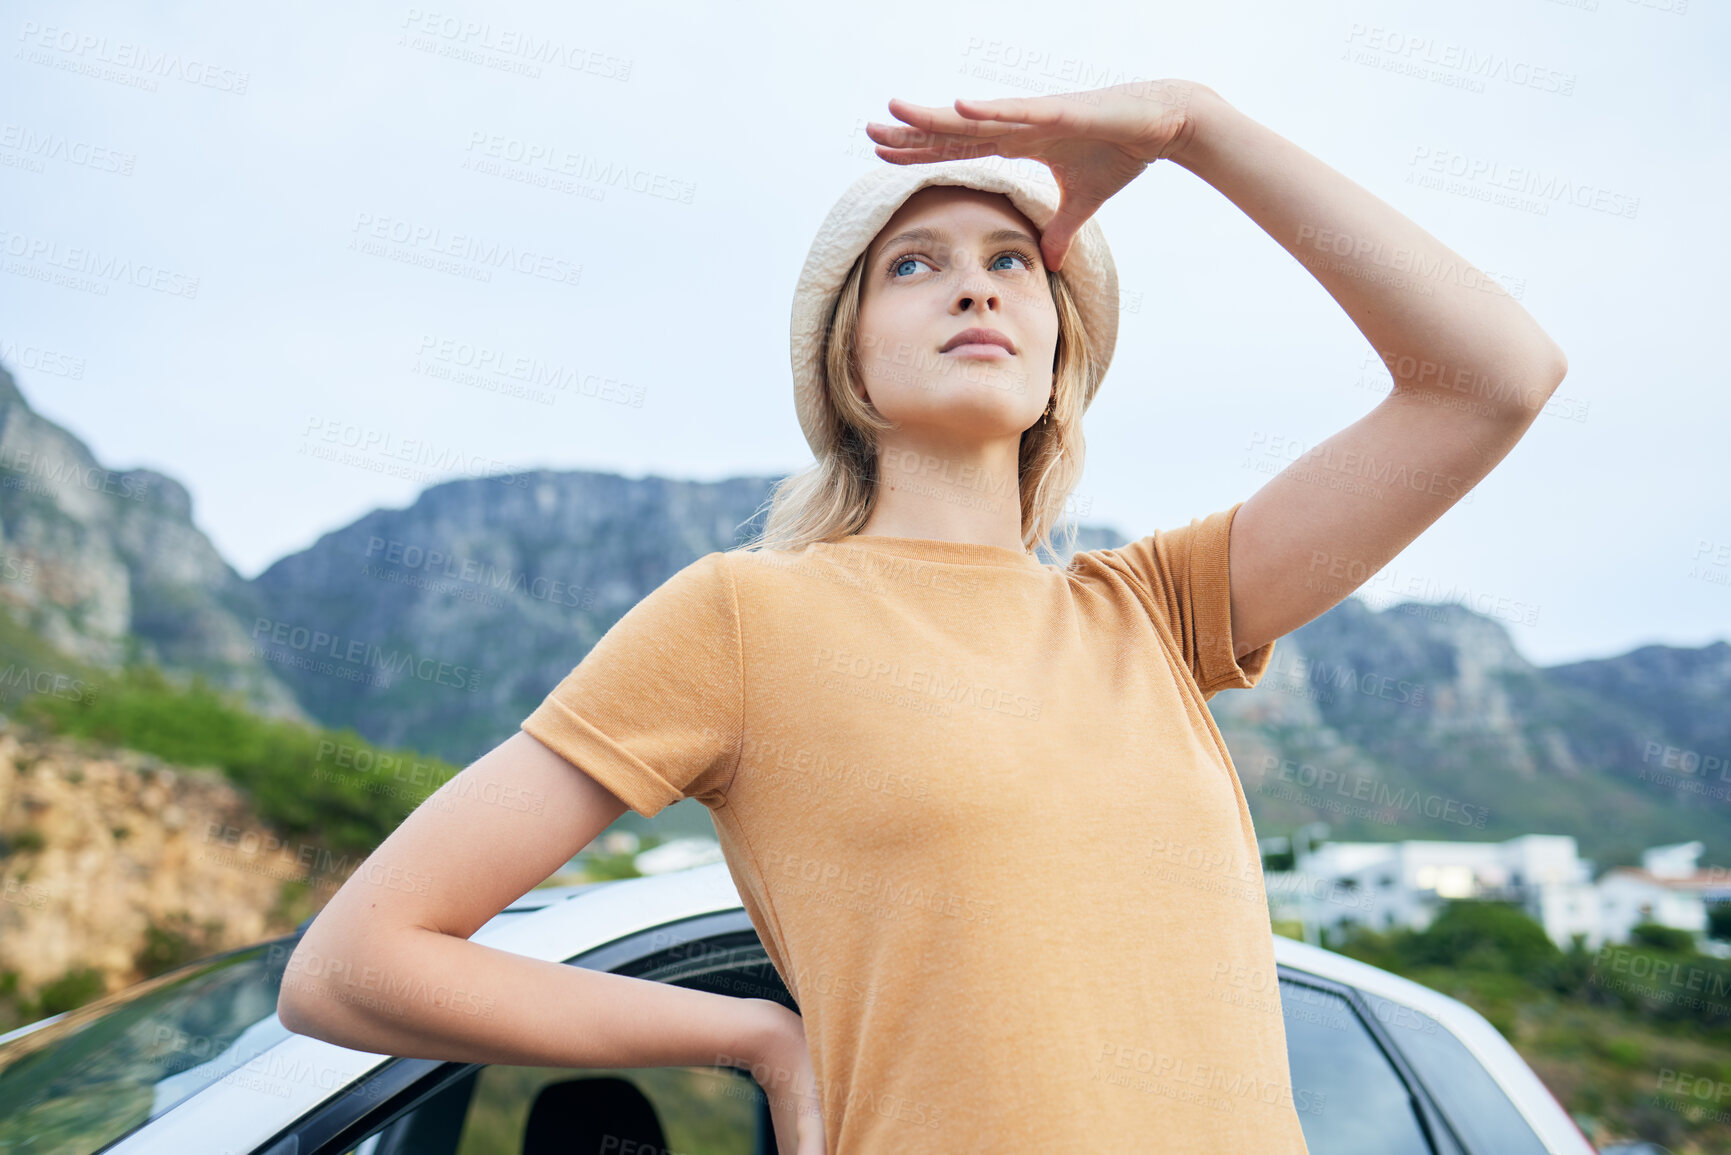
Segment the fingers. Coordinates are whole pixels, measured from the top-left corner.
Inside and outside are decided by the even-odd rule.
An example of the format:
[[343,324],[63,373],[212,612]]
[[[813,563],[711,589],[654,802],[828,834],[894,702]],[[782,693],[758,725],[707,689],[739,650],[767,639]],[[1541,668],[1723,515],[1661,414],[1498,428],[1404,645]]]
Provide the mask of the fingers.
[[1071,244],[1073,234],[1057,235],[1049,229],[1042,234],[1041,241],[1042,258],[1048,271],[1060,271]]
[[1056,123],[1062,112],[1048,100],[1041,98],[1003,98],[984,100],[958,98],[955,103],[958,113],[973,120],[1018,122],[1023,125],[1047,125]]
[[969,119],[950,109],[927,107],[892,98],[887,105],[894,116],[919,130],[974,137],[997,136],[1016,126],[993,124]]
[[878,145],[876,152],[881,159],[900,164],[926,163],[947,160],[972,158],[1000,154],[1001,141],[994,139],[975,139],[969,136],[936,131],[928,131],[904,125],[889,125],[868,122],[866,129],[868,137]]
[[974,143],[954,141],[942,145],[914,148],[891,148],[880,145],[874,150],[880,158],[891,163],[904,164],[928,163],[995,155],[1000,155],[997,146],[989,142]]

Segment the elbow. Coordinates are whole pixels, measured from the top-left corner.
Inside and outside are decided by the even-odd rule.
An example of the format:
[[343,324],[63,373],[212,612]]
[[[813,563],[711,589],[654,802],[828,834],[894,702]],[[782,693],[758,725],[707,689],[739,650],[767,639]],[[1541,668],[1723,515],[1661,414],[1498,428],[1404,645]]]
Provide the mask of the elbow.
[[312,1035],[315,1031],[302,1000],[292,989],[285,986],[280,989],[276,1006],[277,1018],[283,1027],[294,1034]]
[[323,1039],[328,1026],[322,1023],[319,1011],[326,1001],[303,980],[295,976],[295,961],[292,954],[283,973],[276,1006],[277,1017],[282,1026],[293,1033]]
[[308,946],[314,933],[309,928],[285,963],[279,987],[276,1008],[277,1017],[282,1026],[291,1032],[331,1042],[340,1042],[337,1035],[347,1032],[342,1023],[346,1004],[332,998],[322,985],[312,977],[323,969],[317,966],[319,951],[317,946]]
[[279,991],[276,1011],[278,1020],[284,1028],[294,1034],[318,1038],[325,1038],[304,993],[292,991],[286,987]]
[[1568,370],[1568,360],[1563,350],[1553,342],[1551,347],[1550,374],[1548,378],[1554,388],[1558,387],[1565,378]]

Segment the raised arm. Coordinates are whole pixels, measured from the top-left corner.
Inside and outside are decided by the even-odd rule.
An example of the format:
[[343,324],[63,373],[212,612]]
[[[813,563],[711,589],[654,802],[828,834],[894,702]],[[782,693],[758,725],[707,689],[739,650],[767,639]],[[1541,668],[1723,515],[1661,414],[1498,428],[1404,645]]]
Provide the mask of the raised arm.
[[1325,612],[1373,575],[1489,473],[1528,429],[1567,372],[1563,351],[1501,286],[1381,199],[1243,113],[1206,86],[1183,80],[1157,80],[1043,97],[956,101],[953,111],[893,99],[888,107],[906,125],[867,124],[881,159],[908,165],[987,155],[1035,158],[1050,167],[1061,193],[1058,211],[1042,227],[1041,248],[1048,268],[1059,268],[1078,230],[1103,203],[1152,164],[1169,159],[1219,190],[1305,266],[1342,307],[1391,369],[1392,393],[1366,416],[1317,445],[1246,500],[1233,520],[1229,545],[1233,651],[1240,658]]
[[1568,361],[1558,345],[1505,289],[1400,212],[1311,154],[1245,115],[1204,86],[1194,86],[1189,97],[1190,132],[1169,158],[1219,190],[1305,266],[1346,312],[1389,368],[1394,388],[1369,414],[1315,446],[1246,500],[1234,520],[1230,544],[1233,649],[1240,657],[1324,613],[1373,575],[1484,478],[1526,432],[1565,376]]

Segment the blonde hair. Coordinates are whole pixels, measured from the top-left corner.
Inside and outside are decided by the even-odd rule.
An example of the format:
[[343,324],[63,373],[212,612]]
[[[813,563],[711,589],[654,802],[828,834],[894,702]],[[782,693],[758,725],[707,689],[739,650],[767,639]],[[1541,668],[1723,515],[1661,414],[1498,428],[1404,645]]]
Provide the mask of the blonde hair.
[[[766,503],[769,510],[763,533],[741,550],[798,550],[811,543],[835,540],[860,531],[874,510],[878,481],[878,433],[894,426],[853,389],[860,375],[857,344],[865,255],[863,251],[849,272],[832,310],[823,349],[822,428],[815,464],[778,482]],[[1023,544],[1062,559],[1074,549],[1076,523],[1062,518],[1067,500],[1082,475],[1085,450],[1081,424],[1084,388],[1089,376],[1091,354],[1082,317],[1061,271],[1048,270],[1048,284],[1059,322],[1051,414],[1022,433],[1019,457],[1018,486]],[[1049,534],[1062,521],[1065,527],[1065,548],[1055,549]]]

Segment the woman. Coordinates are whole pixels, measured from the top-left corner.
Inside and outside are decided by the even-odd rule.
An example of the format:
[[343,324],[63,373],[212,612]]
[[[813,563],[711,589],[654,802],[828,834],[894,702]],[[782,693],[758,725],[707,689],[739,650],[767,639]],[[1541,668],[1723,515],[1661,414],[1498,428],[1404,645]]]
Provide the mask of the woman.
[[[956,102],[954,111],[891,102],[902,125],[870,127],[887,167],[859,179],[825,221],[802,273],[792,322],[796,404],[817,464],[778,487],[764,536],[751,547],[709,554],[677,573],[624,616],[511,736],[404,821],[330,902],[299,947],[279,1008],[291,1029],[379,1053],[556,1067],[749,1064],[770,1095],[783,1154],[1056,1149],[1305,1152],[1278,1005],[1239,996],[1272,983],[1274,964],[1257,844],[1241,784],[1205,702],[1222,689],[1255,686],[1279,636],[1323,613],[1399,552],[1507,455],[1564,376],[1564,355],[1518,304],[1410,220],[1198,84],[1169,81],[1046,98]],[[1381,404],[1240,504],[1117,549],[1076,552],[1064,567],[1038,561],[1083,465],[1080,423],[1116,343],[1117,278],[1093,212],[1159,159],[1187,168],[1227,196],[1312,271],[1391,366],[1395,388]],[[740,896],[800,1011],[519,958],[464,941],[490,916],[557,868],[628,807],[648,817],[684,796],[709,806]],[[486,1017],[402,998],[345,999],[341,976],[365,969],[401,980],[423,975],[491,998]],[[484,803],[507,790],[547,799],[536,812]],[[432,877],[425,894],[379,884],[406,871]],[[1036,181],[1002,158],[1038,159],[1056,181]]]

